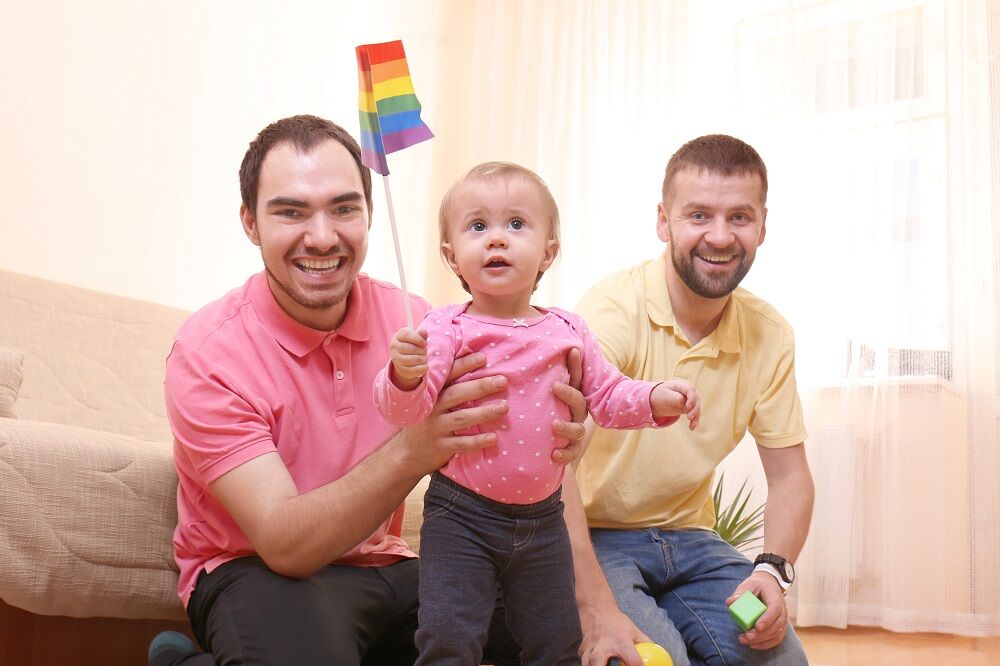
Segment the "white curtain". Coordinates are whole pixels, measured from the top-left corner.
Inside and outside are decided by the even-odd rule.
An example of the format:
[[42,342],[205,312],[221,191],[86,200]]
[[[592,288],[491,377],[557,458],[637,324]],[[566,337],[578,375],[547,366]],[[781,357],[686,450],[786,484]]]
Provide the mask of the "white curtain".
[[[451,115],[435,114],[447,133],[456,132],[461,139],[440,153],[438,195],[463,172],[478,162],[509,159],[535,170],[547,181],[559,204],[563,231],[562,255],[540,284],[536,302],[571,307],[595,278],[646,257],[654,250],[657,194],[665,165],[664,151],[681,137],[665,119],[671,76],[666,43],[671,5],[659,2],[555,2],[477,2],[463,24],[454,23],[449,38],[451,76],[438,101],[424,103],[428,109],[447,107]],[[462,298],[456,279],[440,267],[428,290],[434,300]]]
[[800,561],[802,579],[796,590],[798,624],[875,625],[898,631],[943,631],[975,635],[1000,633],[1000,551],[993,528],[1000,518],[997,489],[1000,398],[1000,303],[996,186],[1000,142],[996,122],[1000,47],[996,2],[829,2],[811,6],[785,3],[738,22],[736,64],[743,100],[758,94],[760,127],[775,183],[771,216],[779,215],[780,255],[773,246],[753,285],[779,305],[796,326],[799,358],[798,374],[811,434],[808,449],[818,485],[812,534]]
[[[778,307],[797,331],[798,379],[811,435],[806,445],[817,485],[816,509],[790,605],[800,625],[873,625],[901,631],[938,631],[975,635],[1000,634],[1000,265],[1000,8],[998,0],[763,1],[699,2],[477,2],[445,44],[456,56],[441,64],[455,85],[424,105],[447,104],[446,125],[462,129],[467,140],[437,164],[438,191],[475,161],[509,158],[537,170],[552,185],[564,219],[563,256],[540,286],[537,302],[570,306],[596,279],[661,251],[653,229],[665,160],[682,142],[704,133],[725,132],[746,139],[760,151],[770,169],[768,237],[745,285]],[[752,444],[747,442],[723,465],[737,481],[748,475],[763,499],[764,483]],[[458,295],[444,269],[429,277],[426,291],[443,301]]]

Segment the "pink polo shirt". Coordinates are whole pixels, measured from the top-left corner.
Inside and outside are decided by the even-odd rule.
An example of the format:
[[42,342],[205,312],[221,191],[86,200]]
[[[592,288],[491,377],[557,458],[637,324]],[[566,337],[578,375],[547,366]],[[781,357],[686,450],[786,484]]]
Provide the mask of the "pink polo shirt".
[[604,428],[629,429],[664,427],[678,421],[678,416],[655,420],[650,407],[650,395],[657,382],[631,380],[603,358],[599,344],[580,316],[555,308],[541,310],[542,315],[531,319],[500,319],[467,313],[468,303],[429,310],[419,328],[428,331],[428,371],[416,389],[404,392],[389,380],[389,365],[379,373],[373,388],[374,400],[388,420],[401,425],[416,424],[429,414],[446,382],[455,358],[482,351],[487,359],[487,366],[460,377],[459,382],[502,373],[509,381],[504,391],[488,397],[487,402],[502,398],[509,402],[508,414],[483,426],[483,430],[498,433],[497,445],[456,455],[441,471],[445,476],[485,497],[508,504],[528,504],[544,500],[560,486],[564,467],[551,461],[552,450],[567,446],[567,439],[554,436],[551,425],[554,419],[569,420],[569,408],[552,394],[553,382],[568,382],[567,355],[572,348],[580,350],[583,362],[582,391],[593,419]]
[[[324,333],[295,322],[275,301],[264,273],[258,273],[239,288],[196,312],[181,326],[167,361],[165,387],[167,414],[175,437],[174,458],[179,478],[178,523],[173,539],[175,558],[180,568],[179,595],[186,607],[201,569],[209,571],[230,560],[255,553],[247,538],[209,490],[209,485],[227,472],[265,453],[278,452],[300,493],[339,479],[398,430],[382,418],[371,402],[371,386],[378,371],[386,364],[392,336],[405,322],[401,293],[396,287],[360,274],[350,293],[346,318],[338,330]],[[400,537],[403,514],[401,505],[375,532],[336,561],[342,565],[383,566],[414,555]],[[412,297],[414,316],[422,316],[429,307],[424,300]]]

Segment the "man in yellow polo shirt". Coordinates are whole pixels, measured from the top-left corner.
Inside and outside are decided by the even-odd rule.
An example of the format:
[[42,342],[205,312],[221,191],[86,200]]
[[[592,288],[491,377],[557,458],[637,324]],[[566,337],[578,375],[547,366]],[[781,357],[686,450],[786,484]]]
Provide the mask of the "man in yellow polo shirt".
[[[662,256],[604,279],[586,294],[577,309],[600,340],[606,357],[630,377],[647,380],[682,377],[694,383],[703,397],[700,427],[634,431],[596,431],[575,473],[583,506],[567,477],[567,518],[573,535],[578,597],[584,631],[584,664],[603,666],[616,655],[629,666],[642,666],[632,643],[651,639],[667,648],[676,664],[806,664],[805,653],[787,618],[784,594],[795,578],[792,564],[804,544],[812,509],[813,486],[804,451],[805,429],[794,377],[794,346],[791,326],[770,305],[739,287],[765,237],[767,174],[763,161],[751,146],[733,137],[712,134],[687,143],[669,160],[658,210],[657,235],[667,246]],[[735,448],[749,429],[756,442],[768,483],[763,555],[754,564],[716,535],[711,491],[713,472],[721,460]],[[767,611],[750,631],[741,633],[726,609],[746,589],[766,603]]]

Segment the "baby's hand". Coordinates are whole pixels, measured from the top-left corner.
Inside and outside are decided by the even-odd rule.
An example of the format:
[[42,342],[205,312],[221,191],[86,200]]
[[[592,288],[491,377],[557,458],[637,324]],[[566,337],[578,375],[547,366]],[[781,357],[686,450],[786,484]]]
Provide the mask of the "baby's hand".
[[395,385],[404,390],[411,390],[417,387],[428,369],[427,344],[427,332],[405,327],[397,331],[390,346],[391,366],[390,378]]
[[686,380],[680,379],[672,379],[663,382],[654,389],[651,398],[654,416],[659,419],[682,414],[686,415],[689,421],[689,427],[692,431],[697,427],[700,417],[700,395],[694,386]]

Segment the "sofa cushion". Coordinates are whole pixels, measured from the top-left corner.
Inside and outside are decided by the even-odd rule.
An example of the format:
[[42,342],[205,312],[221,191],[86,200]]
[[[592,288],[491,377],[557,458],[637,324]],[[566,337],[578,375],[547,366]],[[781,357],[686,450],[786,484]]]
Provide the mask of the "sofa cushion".
[[[6,603],[38,614],[92,617],[181,619],[185,616],[176,592],[178,576],[171,543],[177,520],[176,503],[177,480],[170,444],[146,442],[121,435],[59,424],[9,419],[0,422],[0,596]],[[419,527],[428,476],[407,496],[403,536],[415,550],[419,547]]]
[[16,418],[16,413],[14,408],[23,377],[22,371],[23,355],[15,350],[0,346],[0,418]]
[[405,502],[404,517],[401,534],[404,540],[413,552],[419,555],[420,543],[420,530],[423,520],[422,512],[424,503],[423,499],[430,482],[430,476],[425,476],[408,495]]
[[176,504],[177,480],[170,443],[151,443],[121,435],[38,421],[0,419],[0,597],[7,603],[38,614],[97,617],[184,619],[176,589],[178,576],[170,542],[177,521]]

